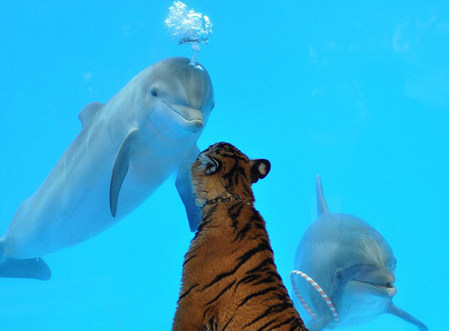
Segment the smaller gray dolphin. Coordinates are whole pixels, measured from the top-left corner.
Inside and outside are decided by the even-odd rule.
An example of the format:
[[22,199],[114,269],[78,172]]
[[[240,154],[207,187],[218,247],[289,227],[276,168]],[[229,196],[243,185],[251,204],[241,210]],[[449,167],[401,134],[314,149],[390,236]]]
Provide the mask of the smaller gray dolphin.
[[318,219],[310,225],[302,238],[297,250],[295,261],[295,269],[292,273],[292,285],[300,301],[313,318],[307,324],[309,331],[318,331],[327,327],[331,328],[355,325],[370,320],[383,313],[390,313],[416,325],[422,331],[429,330],[423,323],[393,304],[392,299],[396,293],[394,272],[396,265],[396,259],[389,245],[379,232],[362,220],[351,215],[329,213],[323,194],[320,179],[317,175],[317,205]]

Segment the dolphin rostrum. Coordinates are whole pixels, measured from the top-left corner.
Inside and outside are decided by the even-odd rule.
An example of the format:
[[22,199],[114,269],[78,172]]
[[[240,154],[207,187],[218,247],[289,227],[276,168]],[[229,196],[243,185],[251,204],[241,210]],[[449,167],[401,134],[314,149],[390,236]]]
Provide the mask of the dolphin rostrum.
[[355,325],[374,318],[382,313],[390,313],[416,325],[421,331],[428,330],[424,324],[409,314],[394,305],[392,299],[396,293],[394,272],[396,265],[396,259],[389,245],[379,232],[362,220],[351,215],[329,213],[323,194],[320,179],[317,175],[317,203],[318,219],[310,225],[302,238],[297,251],[295,261],[295,269],[291,273],[292,285],[300,302],[313,318],[306,324],[310,331],[314,331],[341,326]]
[[176,57],[163,60],[152,65],[137,75],[106,104],[92,103],[86,106],[79,115],[82,125],[82,130],[58,161],[49,175],[35,193],[21,204],[0,242],[0,276],[50,279],[50,271],[41,256],[85,240],[103,231],[131,212],[165,181],[172,172],[178,170],[176,185],[186,208],[191,229],[195,230],[199,220],[199,211],[194,202],[190,184],[190,165],[198,153],[197,141],[207,121],[214,104],[212,83],[206,70],[192,66],[187,58]]

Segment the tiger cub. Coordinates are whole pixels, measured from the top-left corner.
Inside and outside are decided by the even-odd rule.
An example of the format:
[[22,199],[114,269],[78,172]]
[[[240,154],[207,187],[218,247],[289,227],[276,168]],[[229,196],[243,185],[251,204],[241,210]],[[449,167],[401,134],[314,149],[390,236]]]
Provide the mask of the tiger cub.
[[196,202],[202,209],[202,219],[196,234],[185,257],[183,267],[182,286],[177,309],[174,319],[173,330],[306,330],[302,320],[293,305],[274,263],[273,254],[263,218],[254,208],[254,198],[251,185],[266,176],[270,169],[270,163],[263,159],[251,160],[236,148],[228,143],[218,143],[203,151],[192,165],[192,180]]

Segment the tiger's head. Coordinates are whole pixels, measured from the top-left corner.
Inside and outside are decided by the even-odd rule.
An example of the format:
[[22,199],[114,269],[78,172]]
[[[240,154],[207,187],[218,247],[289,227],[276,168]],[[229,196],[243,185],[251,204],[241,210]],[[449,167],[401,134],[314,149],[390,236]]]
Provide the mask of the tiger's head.
[[238,149],[229,143],[220,142],[211,146],[203,152],[201,152],[192,166],[192,181],[197,205],[203,207],[207,202],[216,199],[222,199],[235,198],[244,200],[253,204],[254,200],[253,193],[251,189],[251,185],[266,176],[270,170],[270,161],[263,159],[257,159],[251,160]]

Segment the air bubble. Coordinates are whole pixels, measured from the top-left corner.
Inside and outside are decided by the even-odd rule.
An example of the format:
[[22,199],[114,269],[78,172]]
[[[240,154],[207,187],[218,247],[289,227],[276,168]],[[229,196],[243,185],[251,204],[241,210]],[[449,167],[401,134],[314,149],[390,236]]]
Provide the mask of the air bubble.
[[210,36],[212,35],[212,24],[209,18],[201,13],[188,8],[182,1],[174,1],[172,5],[169,8],[169,14],[165,20],[165,24],[172,37],[180,44],[187,44],[192,46],[193,54],[190,64],[200,70],[204,70],[201,66],[196,63],[197,55],[201,49],[199,44],[207,44]]

